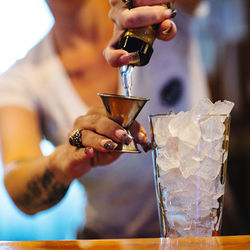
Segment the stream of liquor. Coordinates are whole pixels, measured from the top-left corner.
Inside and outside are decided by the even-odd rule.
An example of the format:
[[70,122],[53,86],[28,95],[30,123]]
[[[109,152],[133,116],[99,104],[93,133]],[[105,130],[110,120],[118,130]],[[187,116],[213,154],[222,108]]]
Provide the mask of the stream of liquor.
[[121,67],[120,68],[120,72],[123,86],[125,90],[125,94],[127,97],[131,96],[132,82],[132,74],[134,67],[133,65],[125,65]]

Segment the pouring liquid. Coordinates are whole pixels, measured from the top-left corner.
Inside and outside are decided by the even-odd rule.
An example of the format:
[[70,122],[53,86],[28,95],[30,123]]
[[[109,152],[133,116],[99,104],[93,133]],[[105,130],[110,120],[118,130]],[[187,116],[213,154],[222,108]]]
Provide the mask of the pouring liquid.
[[121,67],[120,66],[120,71],[122,83],[125,90],[125,94],[127,97],[131,96],[132,82],[132,74],[134,67],[133,65],[125,65]]

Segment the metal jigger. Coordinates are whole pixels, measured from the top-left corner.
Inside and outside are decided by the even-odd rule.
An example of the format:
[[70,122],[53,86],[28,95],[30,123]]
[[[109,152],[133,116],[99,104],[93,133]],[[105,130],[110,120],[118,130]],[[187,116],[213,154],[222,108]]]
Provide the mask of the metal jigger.
[[[131,135],[131,134],[128,128],[135,119],[145,104],[149,99],[145,98],[135,97],[131,97],[121,95],[105,94],[98,93],[99,97],[100,96],[105,107],[109,118],[120,124],[121,126],[127,130],[127,133]],[[121,144],[120,143],[116,149],[116,150],[120,152],[135,153],[139,153],[141,152],[137,147],[136,143],[133,140],[129,145]]]

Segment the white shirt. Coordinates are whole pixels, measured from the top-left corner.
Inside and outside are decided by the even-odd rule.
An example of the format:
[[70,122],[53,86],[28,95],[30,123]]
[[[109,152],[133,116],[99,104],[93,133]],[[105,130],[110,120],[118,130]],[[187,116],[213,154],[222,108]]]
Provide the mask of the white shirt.
[[[94,168],[80,179],[86,189],[88,197],[88,204],[86,210],[86,227],[96,231],[108,238],[121,237],[134,237],[136,232],[155,231],[159,230],[151,153],[125,154],[109,166]],[[32,110],[38,111],[40,116],[44,135],[56,145],[66,141],[68,132],[72,129],[75,118],[86,113],[89,108],[82,101],[74,89],[57,56],[52,45],[51,38],[49,34],[35,47],[30,51],[26,57],[18,62],[7,72],[0,77],[0,106],[17,105]],[[154,45],[154,53],[148,66],[136,68],[133,75],[133,84],[132,95],[151,98],[139,115],[137,120],[148,130],[148,115],[154,113],[165,113],[172,109],[176,111],[187,110],[202,98],[208,95],[205,78],[197,53],[196,46],[191,40],[189,26],[189,18],[182,16],[184,21],[175,39],[169,42],[156,41]],[[170,103],[177,102],[172,105],[167,105],[165,98],[161,98],[164,87],[177,98],[170,98]],[[169,90],[166,85],[173,80],[178,82],[178,88],[174,89],[175,83]]]

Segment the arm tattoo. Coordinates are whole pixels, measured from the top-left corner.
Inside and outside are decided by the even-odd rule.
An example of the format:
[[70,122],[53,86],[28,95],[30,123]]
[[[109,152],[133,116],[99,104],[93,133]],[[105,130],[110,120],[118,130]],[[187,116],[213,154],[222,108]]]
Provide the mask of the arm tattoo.
[[63,198],[66,193],[68,189],[68,186],[67,186],[62,183],[58,182],[55,178],[54,173],[47,169],[45,173],[40,177],[37,177],[29,182],[28,181],[27,187],[27,191],[23,194],[15,198],[14,200],[16,204],[28,210],[47,208],[50,207],[58,202]]

